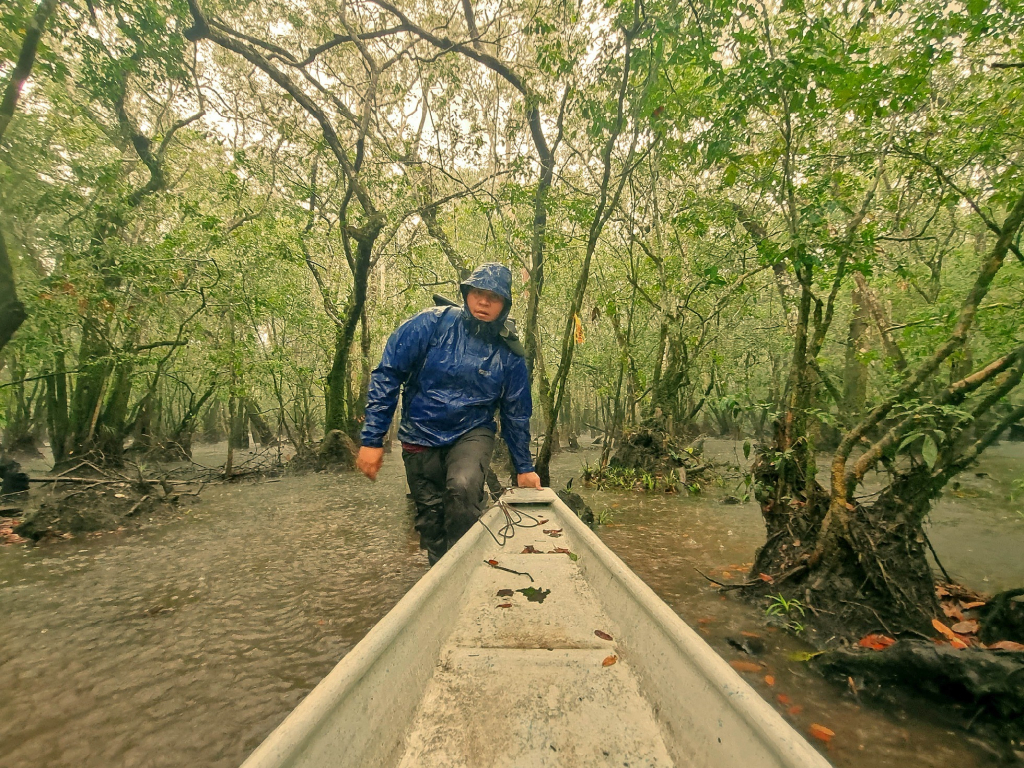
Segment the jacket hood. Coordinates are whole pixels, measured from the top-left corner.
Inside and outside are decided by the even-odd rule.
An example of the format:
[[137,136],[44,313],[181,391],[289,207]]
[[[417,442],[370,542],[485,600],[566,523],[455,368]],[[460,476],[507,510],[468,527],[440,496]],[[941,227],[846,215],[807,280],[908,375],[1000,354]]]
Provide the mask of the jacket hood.
[[464,302],[470,289],[474,288],[491,291],[501,296],[505,302],[504,310],[494,323],[503,323],[511,308],[512,302],[512,273],[507,267],[498,263],[485,263],[476,268],[473,272],[460,286]]

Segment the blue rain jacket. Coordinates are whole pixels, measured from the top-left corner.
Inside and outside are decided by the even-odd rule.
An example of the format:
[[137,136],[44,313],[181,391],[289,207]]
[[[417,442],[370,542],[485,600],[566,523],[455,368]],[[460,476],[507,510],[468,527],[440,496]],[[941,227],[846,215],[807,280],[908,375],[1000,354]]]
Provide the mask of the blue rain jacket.
[[495,431],[494,410],[500,411],[502,430],[517,474],[534,471],[529,447],[532,398],[525,360],[512,352],[499,336],[512,303],[511,272],[501,264],[482,264],[461,286],[464,299],[470,288],[490,290],[505,298],[505,308],[497,320],[487,323],[474,318],[466,307],[435,307],[422,311],[402,324],[389,338],[380,363],[371,376],[361,438],[363,446],[380,447],[396,410],[399,390],[404,384],[402,418],[398,434],[401,442],[430,447],[447,446],[472,429],[483,426]]

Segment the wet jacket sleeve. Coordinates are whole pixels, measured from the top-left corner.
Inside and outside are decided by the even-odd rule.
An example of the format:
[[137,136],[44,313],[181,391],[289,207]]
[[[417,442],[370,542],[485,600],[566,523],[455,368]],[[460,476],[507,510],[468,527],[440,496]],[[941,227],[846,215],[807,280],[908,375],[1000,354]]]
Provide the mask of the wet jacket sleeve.
[[392,334],[387,343],[380,363],[371,375],[368,391],[364,426],[361,433],[361,445],[371,447],[382,447],[384,438],[390,426],[397,405],[400,388],[417,369],[426,352],[435,326],[438,321],[438,315],[430,311],[424,311],[405,322]]
[[530,418],[532,414],[532,397],[526,365],[523,358],[511,355],[512,359],[499,407],[502,433],[508,446],[515,470],[519,474],[535,471],[529,446],[530,436]]

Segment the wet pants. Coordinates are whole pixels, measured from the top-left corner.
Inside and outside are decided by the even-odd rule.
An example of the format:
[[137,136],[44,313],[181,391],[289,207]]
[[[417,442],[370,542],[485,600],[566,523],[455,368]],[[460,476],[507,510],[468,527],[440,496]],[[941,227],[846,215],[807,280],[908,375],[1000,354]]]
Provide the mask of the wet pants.
[[420,547],[426,550],[431,565],[437,562],[472,526],[483,512],[486,498],[484,487],[486,470],[489,466],[496,434],[485,426],[470,431],[448,446],[428,448],[415,452],[403,449],[403,457],[409,486],[416,508],[415,528],[420,533]]

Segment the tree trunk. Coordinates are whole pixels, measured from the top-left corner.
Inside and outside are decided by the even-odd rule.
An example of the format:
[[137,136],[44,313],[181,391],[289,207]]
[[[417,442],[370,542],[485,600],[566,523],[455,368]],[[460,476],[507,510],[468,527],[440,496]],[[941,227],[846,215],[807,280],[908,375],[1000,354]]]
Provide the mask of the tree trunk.
[[868,309],[862,293],[856,286],[852,292],[852,303],[853,311],[850,322],[845,355],[844,386],[842,407],[845,413],[853,420],[862,413],[866,399],[868,373],[867,368],[860,357],[868,351],[866,334],[870,317]]
[[245,412],[251,426],[253,435],[261,446],[266,446],[272,444],[276,438],[275,432],[270,427],[260,412],[257,404],[252,397],[245,397],[244,402]]
[[357,441],[361,427],[358,418],[365,404],[351,403],[351,351],[356,331],[364,310],[374,242],[381,231],[381,224],[357,231],[351,227],[351,234],[357,245],[353,267],[353,284],[341,323],[337,328],[335,339],[335,350],[331,368],[326,379],[326,406],[325,433],[338,430],[346,434],[350,440]]
[[229,417],[229,449],[243,449],[248,450],[250,446],[248,425],[249,421],[244,399],[233,395],[229,399],[228,407]]

